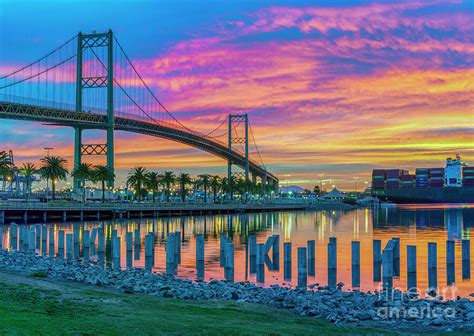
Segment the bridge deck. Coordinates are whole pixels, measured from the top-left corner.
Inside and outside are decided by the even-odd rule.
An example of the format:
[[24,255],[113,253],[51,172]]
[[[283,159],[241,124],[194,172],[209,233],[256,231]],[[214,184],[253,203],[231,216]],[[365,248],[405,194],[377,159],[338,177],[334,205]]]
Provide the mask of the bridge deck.
[[[135,120],[121,117],[114,117],[114,126],[116,130],[119,130],[159,137],[186,144],[205,151],[232,162],[241,167],[245,167],[245,156],[235,151],[231,150],[221,143],[201,135],[184,130],[173,128],[162,124]],[[77,112],[66,109],[0,101],[0,118],[9,119],[24,120],[53,123],[57,125],[98,129],[105,128],[107,119],[105,115],[94,113]],[[268,172],[254,161],[250,160],[249,165],[249,171],[256,176],[263,178],[267,178],[268,182],[278,183],[278,178]]]

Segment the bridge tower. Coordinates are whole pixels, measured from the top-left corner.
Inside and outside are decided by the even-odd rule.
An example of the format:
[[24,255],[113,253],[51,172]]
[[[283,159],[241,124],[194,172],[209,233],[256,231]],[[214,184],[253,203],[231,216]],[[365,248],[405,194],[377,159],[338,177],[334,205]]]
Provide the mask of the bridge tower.
[[[82,34],[81,32],[78,34],[76,78],[76,112],[85,112],[83,108],[83,90],[106,88],[107,116],[107,120],[104,126],[107,133],[107,137],[106,144],[82,144],[82,127],[75,127],[74,166],[76,168],[80,165],[83,155],[105,155],[108,168],[114,171],[114,121],[113,86],[114,77],[113,76],[113,34],[111,29],[107,32],[103,33]],[[106,74],[102,76],[84,76],[83,56],[86,49],[107,48]],[[74,183],[75,190],[79,187],[79,181],[75,178]],[[109,182],[109,187],[113,187],[113,182]]]
[[[232,173],[232,167],[233,163],[230,159],[228,162],[228,178],[230,182],[232,177],[232,176],[243,177],[246,183],[246,191],[248,191],[249,175],[249,144],[248,137],[249,133],[248,114],[241,114],[237,115],[230,114],[228,117],[228,148],[232,150],[235,145],[243,145],[244,149],[245,158],[245,162],[244,173],[240,172]],[[244,128],[243,135],[239,134],[237,130],[243,124]]]

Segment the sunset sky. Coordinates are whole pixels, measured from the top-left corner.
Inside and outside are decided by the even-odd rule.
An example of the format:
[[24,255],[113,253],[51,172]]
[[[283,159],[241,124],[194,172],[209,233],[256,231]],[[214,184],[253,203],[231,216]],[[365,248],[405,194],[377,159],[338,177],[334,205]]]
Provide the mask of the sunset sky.
[[[286,183],[309,187],[319,183],[319,173],[343,189],[354,189],[354,176],[368,182],[372,168],[395,167],[410,169],[423,166],[444,166],[444,158],[460,153],[466,161],[474,165],[474,1],[211,1],[34,1],[0,0],[0,73],[6,73],[38,58],[79,32],[102,31],[112,29],[141,74],[165,106],[186,126],[202,131],[211,130],[231,113],[248,113],[259,150],[268,169]],[[188,172],[194,175],[206,172],[224,174],[227,164],[218,157],[166,140],[116,132],[116,165],[120,182],[129,168],[139,165],[158,170],[169,169]],[[14,149],[17,161],[36,161],[45,154],[43,147],[54,147],[53,154],[64,156],[72,163],[73,133],[71,129],[46,126],[29,122],[0,120],[0,150]],[[86,133],[86,142],[106,141],[101,132]]]

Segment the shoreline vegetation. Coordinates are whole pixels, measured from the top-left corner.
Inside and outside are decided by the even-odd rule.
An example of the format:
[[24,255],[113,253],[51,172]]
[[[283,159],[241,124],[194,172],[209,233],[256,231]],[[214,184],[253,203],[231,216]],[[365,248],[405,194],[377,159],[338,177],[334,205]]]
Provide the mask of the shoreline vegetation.
[[[131,324],[125,329],[110,329],[110,333],[128,333],[134,325],[142,328],[154,320],[163,325],[134,331],[140,333],[179,332],[219,334],[225,331],[230,334],[300,334],[304,333],[375,334],[393,334],[399,332],[474,332],[474,302],[460,298],[448,301],[433,299],[409,299],[402,293],[395,291],[390,299],[379,293],[364,293],[357,291],[344,291],[340,283],[337,289],[321,286],[304,289],[293,289],[277,286],[266,288],[246,282],[233,283],[224,281],[195,282],[161,274],[151,274],[141,269],[123,270],[114,270],[98,267],[91,263],[53,259],[28,253],[2,250],[0,254],[0,282],[4,282],[2,300],[19,301],[3,316],[0,328],[29,328],[18,321],[46,305],[50,312],[58,315],[59,320],[64,314],[64,321],[82,314],[82,321],[74,321],[77,325],[76,333],[100,332],[99,326],[92,327],[88,326],[89,315],[93,315],[91,321],[105,314],[116,314],[125,320],[117,323],[116,328],[127,321]],[[73,301],[58,299],[49,292],[39,295],[37,289],[12,284],[1,278],[10,273],[18,276],[28,274],[27,278],[50,283],[53,289],[65,282],[79,291],[96,292],[92,295],[80,295]],[[415,315],[403,313],[392,316],[379,312],[396,309],[401,312],[413,311]],[[105,290],[112,292],[104,302],[94,297]],[[156,314],[155,318],[148,321],[147,314]],[[91,302],[97,304],[94,309],[87,309]],[[11,316],[14,309],[20,309],[20,313]],[[127,307],[116,302],[131,302]],[[161,315],[152,309],[167,311]],[[61,333],[61,329],[53,329],[51,333]],[[134,305],[142,305],[126,313]],[[30,301],[21,306],[22,300]],[[23,297],[31,291],[31,297]],[[30,311],[31,301],[35,307]],[[4,311],[8,303],[4,301]],[[55,321],[56,328],[59,322]]]
[[323,320],[299,316],[287,311],[255,304],[218,301],[201,302],[189,301],[145,295],[130,295],[117,291],[56,278],[38,278],[26,273],[13,273],[0,270],[0,333],[20,335],[25,334],[103,334],[124,335],[159,334],[254,335],[346,335],[395,335],[395,333],[361,326],[355,329],[351,326],[339,326]]

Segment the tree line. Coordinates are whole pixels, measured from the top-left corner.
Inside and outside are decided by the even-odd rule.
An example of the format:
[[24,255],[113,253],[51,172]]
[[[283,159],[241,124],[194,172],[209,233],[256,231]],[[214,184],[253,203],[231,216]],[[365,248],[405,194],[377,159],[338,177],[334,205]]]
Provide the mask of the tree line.
[[[180,200],[184,202],[192,190],[193,195],[202,190],[205,204],[211,194],[214,203],[225,198],[232,199],[236,197],[246,199],[248,194],[257,195],[267,195],[272,187],[259,183],[246,182],[244,179],[221,177],[217,175],[203,174],[193,177],[186,173],[175,174],[171,171],[165,171],[161,173],[149,170],[144,167],[140,166],[130,170],[127,176],[126,186],[134,193],[134,198],[139,201],[150,198],[154,203],[159,194],[169,202],[173,188],[178,192]],[[46,156],[40,159],[39,166],[31,162],[22,163],[20,167],[16,167],[8,153],[0,151],[0,175],[3,179],[2,189],[5,193],[6,183],[9,179],[11,185],[15,176],[20,174],[25,184],[25,198],[29,200],[31,193],[31,185],[37,175],[46,180],[47,184],[51,184],[52,199],[56,199],[56,183],[66,180],[69,175],[78,181],[78,186],[82,191],[83,202],[85,202],[87,182],[100,183],[102,188],[102,201],[105,202],[105,195],[106,185],[115,181],[115,173],[105,165],[92,165],[88,163],[81,163],[69,173],[67,166],[67,160],[58,156]]]

